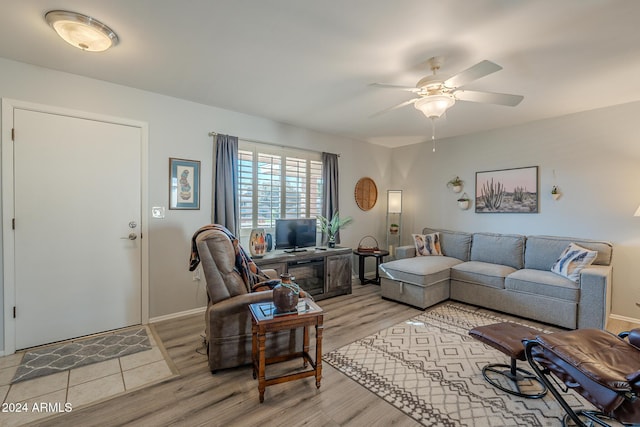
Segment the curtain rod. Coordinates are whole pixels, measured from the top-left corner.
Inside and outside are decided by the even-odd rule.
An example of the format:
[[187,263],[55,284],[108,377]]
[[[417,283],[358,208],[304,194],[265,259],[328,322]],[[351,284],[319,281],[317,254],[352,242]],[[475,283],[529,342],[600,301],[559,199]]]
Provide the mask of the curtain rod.
[[[305,148],[294,147],[286,146],[279,144],[272,143],[258,140],[254,140],[245,138],[238,137],[239,140],[243,140],[243,141],[255,143],[268,145],[286,149],[287,148],[298,149],[315,152],[318,153],[323,153],[320,151],[316,150],[312,150]],[[207,134],[211,137],[216,137],[219,133],[212,131]],[[337,154],[338,157],[340,157],[340,154]]]

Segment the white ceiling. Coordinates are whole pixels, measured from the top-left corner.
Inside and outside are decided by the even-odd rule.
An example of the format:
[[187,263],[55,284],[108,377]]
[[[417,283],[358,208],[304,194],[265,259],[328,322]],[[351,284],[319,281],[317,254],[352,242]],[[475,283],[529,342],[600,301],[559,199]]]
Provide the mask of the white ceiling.
[[[369,83],[380,82],[411,86],[430,72],[425,61],[436,54],[446,57],[440,75],[450,76],[487,58],[505,69],[469,84],[465,88],[524,95],[524,101],[517,107],[458,102],[436,126],[437,138],[466,134],[576,112],[640,100],[640,1],[632,0],[392,0],[24,0],[18,1],[0,0],[0,56],[16,60],[263,117],[285,123],[392,147],[431,140],[431,122],[410,105],[372,118],[372,114],[413,97],[407,92],[370,87]],[[43,20],[44,12],[54,9],[65,9],[87,14],[110,26],[120,37],[120,45],[104,53],[88,53],[75,49],[59,39]]]

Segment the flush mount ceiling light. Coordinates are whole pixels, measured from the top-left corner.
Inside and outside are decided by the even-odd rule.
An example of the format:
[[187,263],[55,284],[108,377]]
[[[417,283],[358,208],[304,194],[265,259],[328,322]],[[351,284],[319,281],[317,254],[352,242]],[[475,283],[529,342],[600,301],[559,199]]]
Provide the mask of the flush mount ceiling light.
[[118,44],[118,37],[109,27],[98,21],[88,16],[74,12],[59,10],[54,10],[46,13],[45,18],[48,24],[57,32],[60,37],[73,46],[86,51],[97,52],[104,51]]

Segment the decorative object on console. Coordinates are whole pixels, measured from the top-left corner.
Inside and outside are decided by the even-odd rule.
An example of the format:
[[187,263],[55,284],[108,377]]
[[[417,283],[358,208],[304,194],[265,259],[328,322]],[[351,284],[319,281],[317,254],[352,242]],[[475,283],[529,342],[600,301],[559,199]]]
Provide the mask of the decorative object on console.
[[266,243],[266,248],[267,252],[269,252],[273,250],[273,238],[272,234],[268,233],[267,233],[265,237]]
[[551,271],[567,278],[575,282],[578,282],[580,275],[580,271],[594,262],[599,252],[586,249],[571,242],[570,244],[562,253],[558,259],[551,268]]
[[463,210],[465,210],[469,208],[470,200],[466,192],[461,196],[461,197],[457,199],[458,207]]
[[[367,235],[361,239],[358,245],[357,251],[360,252],[372,252],[379,251],[379,245],[377,240],[374,236]],[[364,240],[369,238],[369,242],[366,243],[368,244],[363,244]]]
[[295,311],[299,300],[300,288],[296,283],[293,283],[293,277],[287,273],[280,274],[281,283],[277,284],[273,289],[273,301],[275,308],[278,313],[287,313]]
[[412,234],[413,239],[416,250],[416,256],[441,256],[442,254],[440,242],[440,238],[439,233],[435,233],[425,234]]
[[387,228],[390,232],[387,236],[387,246],[392,257],[394,253],[393,247],[401,245],[401,227],[402,205],[402,190],[387,190]]
[[451,188],[454,193],[458,193],[462,191],[463,181],[458,177],[460,176],[456,176],[456,177],[447,182],[447,187]]
[[249,248],[251,256],[256,258],[264,256],[267,250],[266,235],[264,228],[256,228],[251,231],[249,242]]
[[359,180],[356,184],[355,189],[355,199],[356,203],[361,210],[366,211],[371,209],[376,205],[378,193],[376,183],[372,179],[368,177],[364,177]]
[[334,248],[336,244],[336,236],[340,229],[353,222],[353,218],[349,216],[343,219],[340,218],[338,210],[333,215],[330,220],[322,216],[318,216],[317,218],[319,222],[318,227],[323,233],[327,235],[327,247]]
[[476,184],[475,213],[538,213],[538,166],[488,171],[476,172]]

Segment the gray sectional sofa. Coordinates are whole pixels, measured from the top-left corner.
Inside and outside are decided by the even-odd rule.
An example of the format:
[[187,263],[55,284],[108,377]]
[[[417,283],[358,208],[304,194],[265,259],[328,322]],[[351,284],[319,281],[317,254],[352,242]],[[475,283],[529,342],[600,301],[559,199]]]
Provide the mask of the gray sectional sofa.
[[[425,228],[423,234],[438,232],[443,256],[415,256],[415,247],[405,246],[396,249],[396,259],[379,265],[382,297],[421,308],[425,308],[442,301],[451,299],[572,329],[579,328],[604,328],[609,312],[612,281],[612,246],[609,242],[564,237],[515,235],[487,233],[471,233]],[[572,242],[587,249],[597,251],[598,255],[592,265],[582,270],[578,283],[550,271],[552,266],[568,245]]]

